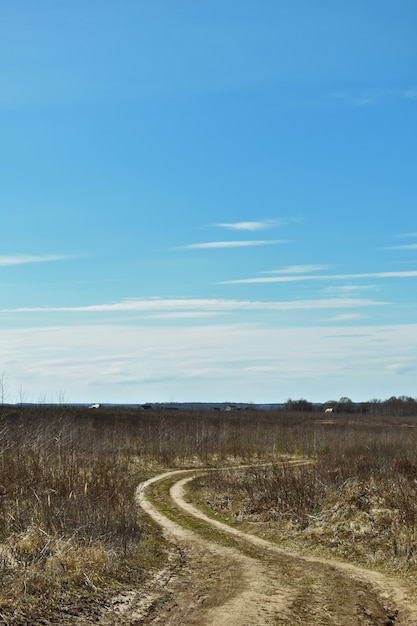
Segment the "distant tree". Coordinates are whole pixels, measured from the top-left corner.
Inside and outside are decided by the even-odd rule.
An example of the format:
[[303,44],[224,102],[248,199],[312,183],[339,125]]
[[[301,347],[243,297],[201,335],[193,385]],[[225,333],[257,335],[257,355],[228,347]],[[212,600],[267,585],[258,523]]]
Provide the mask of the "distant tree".
[[292,407],[293,401],[290,397],[285,403],[284,405],[284,409],[291,410],[292,410]]
[[398,416],[415,415],[417,412],[417,402],[412,398],[407,396],[403,396],[397,397],[393,396],[384,402],[386,414]]
[[302,397],[301,399],[297,400],[293,400],[291,399],[287,400],[286,405],[285,403],[285,408],[289,410],[300,411],[312,411],[313,409],[313,404]]
[[394,416],[406,416],[417,415],[417,400],[409,396],[401,396],[399,397],[393,396],[385,400],[373,399],[366,403],[365,404],[367,413],[375,415]]
[[337,404],[336,409],[338,412],[347,413],[353,413],[357,410],[356,409],[355,405],[350,398],[346,397],[341,397],[338,403]]

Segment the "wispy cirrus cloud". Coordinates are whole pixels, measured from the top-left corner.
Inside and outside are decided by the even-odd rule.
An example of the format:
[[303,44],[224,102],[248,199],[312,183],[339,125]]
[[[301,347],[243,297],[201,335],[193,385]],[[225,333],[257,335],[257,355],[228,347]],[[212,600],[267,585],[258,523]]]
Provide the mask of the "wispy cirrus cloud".
[[326,318],[325,322],[326,321],[333,322],[338,322],[353,321],[361,319],[366,319],[367,317],[368,316],[362,314],[356,313],[346,313],[342,314],[336,315],[330,318]]
[[308,265],[296,265],[269,271],[264,273],[271,274],[299,274],[318,271],[328,269],[328,265],[315,265],[312,264]]
[[384,249],[389,250],[417,250],[417,243],[412,243],[414,244],[404,244],[402,245],[385,247]]
[[0,266],[4,267],[7,266],[11,266],[27,264],[38,263],[50,262],[64,260],[70,257],[63,255],[37,255],[19,254],[17,255],[0,255]]
[[245,231],[257,231],[272,228],[285,222],[283,220],[276,220],[245,221],[230,223],[218,223],[213,225],[217,227],[224,228],[232,230]]
[[370,278],[408,278],[417,277],[417,270],[411,270],[409,271],[397,271],[377,272],[357,274],[338,274],[316,275],[294,275],[266,276],[259,277],[221,281],[216,284],[254,284],[304,281],[323,280],[346,280]]
[[282,244],[289,243],[285,240],[242,240],[238,241],[217,241],[198,243],[190,244],[182,246],[176,249],[221,249],[230,248],[251,247],[271,245],[278,244]]
[[192,320],[193,319],[209,318],[223,315],[228,311],[217,310],[211,311],[213,310],[189,311],[181,311],[172,310],[174,311],[160,312],[152,312],[151,315],[153,319],[163,320],[188,319]]
[[324,293],[339,294],[343,294],[343,295],[359,293],[365,291],[374,291],[378,289],[378,285],[338,285],[324,288],[323,291]]
[[45,313],[49,312],[78,313],[96,313],[135,312],[148,314],[167,315],[173,315],[179,313],[185,313],[191,316],[198,313],[206,313],[262,310],[267,311],[275,311],[350,308],[385,305],[390,303],[383,301],[377,301],[369,299],[355,298],[329,298],[306,300],[282,301],[263,301],[220,299],[167,299],[152,298],[148,299],[129,299],[118,302],[88,305],[56,307],[51,306],[39,307],[25,307],[10,309],[0,309],[0,313]]
[[398,238],[413,238],[417,237],[417,232],[412,232],[408,233],[403,233],[395,236]]

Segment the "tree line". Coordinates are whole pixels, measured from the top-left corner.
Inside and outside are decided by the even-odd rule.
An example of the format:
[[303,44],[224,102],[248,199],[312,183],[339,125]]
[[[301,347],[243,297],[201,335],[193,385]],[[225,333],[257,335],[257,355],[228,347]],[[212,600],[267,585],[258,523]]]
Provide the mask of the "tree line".
[[409,396],[393,396],[384,400],[374,399],[364,402],[353,402],[349,397],[342,397],[338,400],[330,400],[324,403],[319,404],[310,402],[303,398],[296,400],[288,399],[284,406],[287,410],[307,412],[318,412],[330,409],[336,413],[343,413],[362,414],[386,416],[386,415],[399,416],[412,416],[417,415],[417,399]]

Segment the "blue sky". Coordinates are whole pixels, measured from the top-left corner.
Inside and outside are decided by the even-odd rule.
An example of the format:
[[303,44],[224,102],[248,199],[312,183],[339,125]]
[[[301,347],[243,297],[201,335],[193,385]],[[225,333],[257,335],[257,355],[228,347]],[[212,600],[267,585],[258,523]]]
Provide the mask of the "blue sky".
[[417,215],[416,207],[417,5],[414,0],[309,1],[127,0],[19,0],[0,4],[0,371],[6,376],[8,400],[88,402],[207,401],[277,402],[304,397],[315,402],[347,396],[356,401],[400,395],[417,396]]

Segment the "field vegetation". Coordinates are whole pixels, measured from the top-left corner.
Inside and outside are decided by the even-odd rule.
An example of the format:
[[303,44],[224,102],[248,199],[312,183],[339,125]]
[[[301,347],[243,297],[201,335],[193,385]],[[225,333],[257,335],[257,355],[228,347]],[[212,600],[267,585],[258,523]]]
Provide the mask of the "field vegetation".
[[270,465],[239,470],[225,469],[196,478],[190,486],[195,500],[201,505],[224,517],[230,523],[243,524],[246,529],[294,548],[334,556],[417,579],[417,417],[342,414],[323,415],[299,413],[282,413],[280,417],[281,432],[276,448],[285,454],[307,455],[315,462],[291,467],[285,456]]
[[[102,407],[98,410],[67,406],[0,406],[0,624],[77,623],[77,615],[89,615],[93,620],[113,594],[140,586],[151,570],[161,568],[168,557],[168,547],[156,528],[135,505],[135,490],[140,482],[166,468],[211,467],[219,469],[196,479],[191,487],[194,499],[235,523],[245,523],[255,531],[285,541],[330,551],[346,557],[412,574],[417,566],[417,417],[411,414],[342,413],[323,414],[323,408],[288,407],[266,410],[249,407],[245,410],[218,411],[156,407],[149,411],[138,407]],[[298,454],[315,462],[295,470],[285,460]],[[272,464],[244,470],[224,469],[235,465],[266,462]]]

